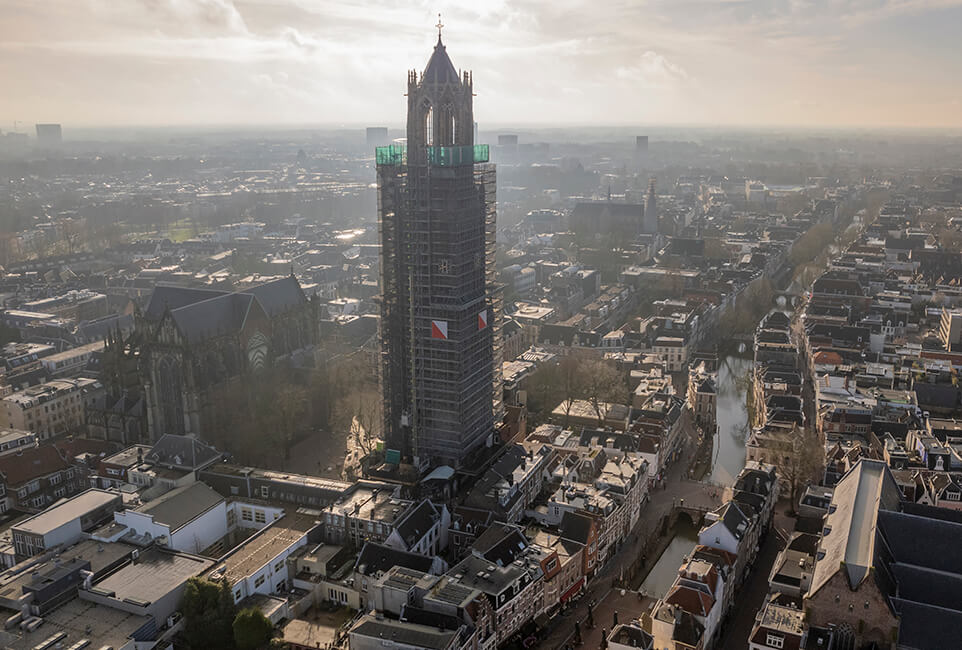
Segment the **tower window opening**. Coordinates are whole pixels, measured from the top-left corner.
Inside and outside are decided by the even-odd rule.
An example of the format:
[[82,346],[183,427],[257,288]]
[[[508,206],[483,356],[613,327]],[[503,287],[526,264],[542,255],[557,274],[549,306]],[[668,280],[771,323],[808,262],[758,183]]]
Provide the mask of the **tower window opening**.
[[433,107],[429,107],[426,114],[425,133],[425,144],[428,146],[434,146],[434,120]]

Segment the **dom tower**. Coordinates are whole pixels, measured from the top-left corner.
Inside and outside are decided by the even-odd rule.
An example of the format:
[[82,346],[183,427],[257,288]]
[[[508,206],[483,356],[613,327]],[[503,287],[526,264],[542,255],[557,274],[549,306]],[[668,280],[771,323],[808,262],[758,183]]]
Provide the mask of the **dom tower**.
[[473,87],[471,72],[458,73],[441,42],[440,25],[438,42],[423,74],[408,72],[407,144],[379,147],[376,152],[381,259],[381,382],[384,400],[384,429],[389,449],[397,450],[421,469],[447,464],[457,468],[471,463],[473,452],[490,443],[502,414],[500,352],[501,292],[496,282],[495,255],[496,181],[494,165],[488,163],[488,146],[474,144]]

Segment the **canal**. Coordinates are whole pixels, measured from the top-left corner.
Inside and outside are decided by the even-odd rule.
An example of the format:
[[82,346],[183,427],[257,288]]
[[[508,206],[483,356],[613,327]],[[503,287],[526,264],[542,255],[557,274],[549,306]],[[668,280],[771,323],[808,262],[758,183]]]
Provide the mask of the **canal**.
[[[705,480],[729,487],[746,463],[745,444],[748,428],[748,413],[746,399],[748,388],[748,374],[753,362],[749,351],[743,354],[727,356],[721,360],[718,373],[717,414],[718,428],[713,446],[712,470]],[[640,587],[651,597],[663,597],[672,584],[683,559],[690,554],[697,543],[698,528],[683,519],[672,530],[673,538]]]
[[697,544],[698,528],[683,518],[675,526],[673,530],[674,535],[671,541],[643,582],[641,588],[646,594],[656,598],[663,597],[673,583],[679,568],[685,556],[689,555]]
[[746,460],[745,444],[748,431],[748,413],[746,399],[748,388],[748,375],[753,363],[750,352],[740,355],[728,355],[721,360],[718,373],[717,402],[716,416],[718,425],[713,448],[712,470],[707,479],[712,482],[726,487],[732,485],[736,476],[744,467]]

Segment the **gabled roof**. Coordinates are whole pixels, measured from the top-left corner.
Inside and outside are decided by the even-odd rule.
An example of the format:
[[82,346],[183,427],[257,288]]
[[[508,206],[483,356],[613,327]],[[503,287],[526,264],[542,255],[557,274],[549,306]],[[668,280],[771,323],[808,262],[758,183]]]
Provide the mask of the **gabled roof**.
[[[939,577],[951,575],[962,578],[962,556],[958,553],[962,545],[962,523],[950,520],[932,518],[927,516],[880,510],[878,514],[878,527],[895,562],[904,565],[910,565],[924,569]],[[962,606],[962,598],[957,602]]]
[[939,648],[962,647],[962,612],[900,599],[894,597],[893,606],[900,616],[898,640],[901,647],[912,648]]
[[143,313],[144,317],[150,321],[159,321],[166,309],[173,310],[218,296],[227,295],[226,292],[199,288],[189,288],[180,286],[159,284],[153,290],[147,307]]
[[620,624],[614,627],[609,637],[609,642],[641,649],[642,650],[650,650],[653,645],[653,637],[638,624],[634,623],[632,624]]
[[246,289],[242,293],[253,295],[260,303],[267,315],[272,318],[304,303],[308,300],[295,276],[287,276],[285,277]]
[[145,457],[146,461],[172,465],[178,467],[192,469],[199,469],[220,457],[221,453],[214,448],[192,437],[172,434],[165,434],[154,445]]
[[844,569],[850,586],[854,591],[866,579],[875,561],[876,529],[880,510],[893,510],[898,507],[901,496],[898,486],[884,462],[862,459],[840,479],[836,486],[828,514],[825,518],[816,561],[809,593],[814,594],[839,571]]
[[59,471],[67,469],[71,466],[53,445],[43,445],[36,447],[30,448],[0,457],[0,472],[3,476],[8,487],[17,486],[37,478]]
[[684,585],[676,584],[665,597],[665,603],[676,606],[696,616],[704,617],[709,613],[714,605],[714,599],[711,595]]
[[592,519],[588,516],[567,511],[563,514],[560,526],[560,533],[562,538],[571,540],[584,545],[588,544],[592,523]]
[[737,540],[741,540],[747,529],[749,522],[748,518],[734,501],[729,501],[722,505],[713,512],[718,515],[718,520],[732,535]]
[[171,315],[178,329],[188,342],[195,343],[216,336],[238,332],[242,330],[252,309],[258,309],[259,305],[253,295],[235,293],[220,296],[172,310]]
[[395,527],[403,542],[410,547],[420,541],[428,532],[436,521],[440,519],[440,511],[426,498],[413,508],[409,509],[405,516]]
[[396,565],[408,569],[429,573],[433,565],[434,559],[419,554],[403,551],[372,542],[365,542],[355,562],[355,570],[363,575],[372,576],[380,572],[386,572]]
[[672,640],[676,641],[691,647],[698,647],[704,633],[704,626],[691,614],[685,610],[681,610],[674,623]]
[[143,316],[149,321],[158,322],[163,316],[165,311],[169,310],[178,328],[189,342],[195,342],[209,336],[239,331],[251,310],[258,308],[271,318],[305,303],[307,299],[295,276],[288,276],[233,293],[216,290],[164,285],[156,285]]
[[763,510],[765,503],[765,498],[761,495],[750,492],[738,490],[733,493],[732,499],[738,503],[743,512],[748,512],[758,514]]
[[478,551],[488,560],[501,566],[506,566],[515,560],[529,545],[528,540],[518,527],[492,525],[476,541],[472,547]]

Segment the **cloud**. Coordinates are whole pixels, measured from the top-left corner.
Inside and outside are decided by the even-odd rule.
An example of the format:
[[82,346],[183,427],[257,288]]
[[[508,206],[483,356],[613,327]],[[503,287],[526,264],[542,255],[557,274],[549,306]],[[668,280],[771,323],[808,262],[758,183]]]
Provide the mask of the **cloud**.
[[648,50],[643,53],[638,62],[630,66],[619,66],[615,71],[616,76],[621,79],[640,84],[646,87],[664,87],[688,80],[689,76],[684,68],[670,61],[661,54]]
[[206,32],[210,31],[240,34],[247,33],[248,29],[243,18],[232,0],[139,0],[140,5],[156,18],[188,29],[195,28],[200,31]]
[[962,19],[961,0],[609,0],[602,9],[587,0],[493,0],[473,4],[459,0],[407,3],[383,0],[0,0],[0,76],[5,82],[0,122],[45,115],[48,120],[109,122],[137,120],[261,122],[276,120],[308,122],[380,121],[395,124],[403,123],[405,71],[424,66],[436,39],[437,10],[442,11],[445,44],[456,67],[474,71],[477,119],[487,122],[702,122],[707,123],[858,122],[865,116],[884,123],[962,123],[962,116],[946,102],[922,101],[944,91],[945,81],[962,75],[954,24]]

